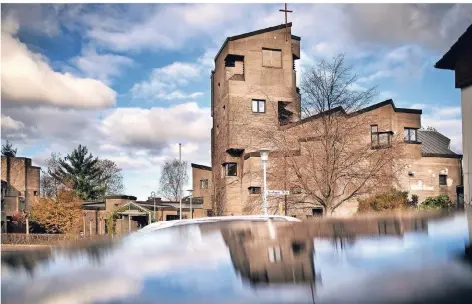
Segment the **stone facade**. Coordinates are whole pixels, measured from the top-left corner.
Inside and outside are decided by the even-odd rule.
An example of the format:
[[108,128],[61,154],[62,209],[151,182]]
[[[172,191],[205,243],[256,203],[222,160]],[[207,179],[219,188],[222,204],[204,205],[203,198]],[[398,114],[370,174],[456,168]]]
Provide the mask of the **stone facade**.
[[4,200],[5,210],[8,216],[17,211],[21,211],[28,208],[39,199],[40,191],[40,167],[32,166],[32,161],[30,158],[6,156],[1,156],[1,179],[6,182],[7,188],[5,192]]
[[[213,123],[211,134],[212,175],[209,181],[210,191],[193,193],[212,199],[213,210],[217,209],[215,204],[223,204],[224,215],[236,215],[246,213],[244,206],[247,201],[260,199],[262,184],[260,156],[258,151],[262,148],[272,148],[271,143],[257,133],[271,134],[276,137],[283,132],[297,134],[302,133],[308,122],[317,124],[317,115],[301,119],[299,90],[296,85],[295,61],[300,58],[300,38],[291,34],[290,23],[286,40],[285,25],[265,29],[228,38],[225,42],[215,58],[215,68],[211,76],[211,87],[212,91],[211,112]],[[422,143],[416,140],[405,142],[408,170],[399,174],[401,188],[419,196],[420,200],[433,195],[448,194],[452,200],[456,198],[456,186],[462,184],[461,167],[461,156],[454,153],[446,146],[447,154],[424,154]],[[358,111],[354,114],[365,119],[366,132],[362,142],[369,143],[371,139],[371,125],[377,125],[379,131],[390,132],[393,138],[402,138],[406,128],[417,130],[421,128],[421,110],[396,108],[391,99]],[[290,144],[293,155],[302,155],[304,148],[312,143],[295,136]],[[337,209],[335,215],[351,215],[357,211],[357,201],[352,200]],[[209,178],[208,169],[193,168],[193,188],[197,189],[205,170],[205,177]],[[289,215],[305,216],[315,214],[312,203],[297,210],[287,211]],[[300,195],[292,194],[285,198],[285,202],[298,200]],[[267,180],[269,189],[280,181],[272,180],[269,176]],[[439,185],[439,176],[447,175],[445,185]],[[270,160],[276,162],[275,152],[271,153]],[[271,165],[269,160],[268,169],[269,175]]]

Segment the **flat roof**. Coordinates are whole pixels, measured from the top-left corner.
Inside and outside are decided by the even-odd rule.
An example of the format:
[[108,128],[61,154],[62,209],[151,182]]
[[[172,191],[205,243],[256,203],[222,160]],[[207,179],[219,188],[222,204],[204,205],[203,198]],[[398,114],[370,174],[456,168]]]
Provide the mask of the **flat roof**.
[[196,164],[195,163],[191,163],[191,167],[194,168],[205,170],[210,171],[212,170],[212,168],[208,166]]

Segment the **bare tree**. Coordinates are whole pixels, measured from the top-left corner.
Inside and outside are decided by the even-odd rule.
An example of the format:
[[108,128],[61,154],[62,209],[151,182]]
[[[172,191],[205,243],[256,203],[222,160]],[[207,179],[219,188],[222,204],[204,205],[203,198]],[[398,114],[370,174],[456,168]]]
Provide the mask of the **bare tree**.
[[57,179],[52,176],[50,172],[55,172],[59,167],[59,162],[62,157],[60,153],[52,152],[50,158],[46,159],[45,163],[48,169],[44,170],[41,170],[40,185],[40,193],[42,197],[49,199],[55,199],[58,191],[63,184]]
[[105,195],[115,195],[124,194],[125,187],[123,181],[122,169],[118,167],[116,163],[107,159],[97,161],[97,165],[102,172],[104,182],[105,186]]
[[161,175],[159,183],[160,185],[160,191],[161,195],[167,199],[175,201],[179,201],[181,197],[182,193],[182,185],[188,181],[187,165],[187,161],[180,162],[176,159],[170,161],[166,161],[163,166],[161,171]]
[[375,95],[375,88],[359,89],[354,86],[358,78],[345,63],[343,56],[337,56],[330,62],[323,61],[305,72],[301,85],[302,99],[302,121],[281,125],[276,132],[262,128],[250,131],[257,136],[265,139],[274,152],[269,155],[271,160],[268,166],[268,181],[270,189],[289,189],[298,194],[291,194],[287,201],[284,197],[271,198],[269,212],[274,213],[278,211],[282,202],[285,210],[308,209],[321,206],[329,215],[342,205],[359,197],[396,184],[398,172],[404,168],[404,145],[401,135],[394,135],[392,130],[383,130],[381,125],[371,137],[371,125],[379,122],[378,117],[371,112],[365,112],[361,110],[371,103]]

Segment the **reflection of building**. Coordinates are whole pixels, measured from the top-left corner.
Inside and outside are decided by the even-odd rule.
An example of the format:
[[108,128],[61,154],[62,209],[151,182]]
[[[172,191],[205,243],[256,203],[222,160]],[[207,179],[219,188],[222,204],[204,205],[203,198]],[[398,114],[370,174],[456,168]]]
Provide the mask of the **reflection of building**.
[[310,284],[315,281],[315,276],[313,260],[313,239],[302,239],[280,238],[272,239],[259,233],[264,227],[259,226],[258,229],[223,229],[222,234],[229,248],[234,268],[239,272],[241,276],[252,284],[276,284],[283,283]]
[[[137,197],[131,196],[120,195],[118,196],[106,196],[103,201],[89,202],[85,202],[82,206],[84,212],[83,225],[83,229],[86,235],[93,234],[104,234],[108,232],[108,227],[107,222],[114,214],[115,230],[116,233],[125,233],[139,229],[150,223],[154,219],[157,221],[166,221],[179,219],[179,212],[180,202],[164,201],[160,198],[155,198],[155,205],[152,197],[146,201],[136,201]],[[198,197],[192,197],[192,208],[194,217],[203,217],[203,210],[202,199]],[[191,218],[190,209],[190,197],[185,197],[182,201],[182,212],[183,218]],[[154,214],[154,205],[156,211]]]
[[24,209],[28,209],[32,204],[38,200],[40,193],[40,167],[32,166],[32,160],[29,158],[9,156],[1,156],[2,204],[2,223],[15,212],[20,212]]
[[[316,141],[305,137],[302,129],[320,120],[322,113],[302,119],[300,108],[301,95],[296,83],[297,73],[295,66],[300,57],[300,37],[291,34],[291,23],[272,27],[227,38],[215,58],[215,69],[211,74],[211,114],[213,121],[213,127],[211,131],[211,167],[195,165],[193,169],[194,190],[196,183],[208,179],[209,191],[218,203],[224,202],[226,215],[248,212],[243,209],[247,203],[260,200],[262,182],[259,149],[264,148],[272,149],[269,158],[268,188],[273,189],[281,189],[280,180],[271,179],[271,164],[283,161],[275,144],[266,138],[255,135],[257,131],[271,132],[274,137],[283,134],[291,138],[291,157],[303,156],[301,152],[316,145]],[[422,110],[397,108],[391,99],[357,111],[352,117],[358,116],[367,118],[365,128],[365,145],[371,144],[374,149],[390,143],[394,137],[404,138],[406,146],[406,154],[413,158],[408,161],[409,168],[399,176],[402,189],[418,195],[420,202],[429,196],[446,194],[454,201],[456,197],[456,186],[461,183],[460,156],[449,150],[449,139],[436,132],[420,132]],[[289,207],[300,201],[299,207],[287,211],[287,215],[308,216],[318,214],[321,207],[314,204],[303,204],[306,199],[297,187],[290,189],[291,193],[286,199]],[[357,199],[351,199],[335,211],[335,215],[350,215],[357,211]],[[286,175],[287,180],[294,180],[295,173],[289,171]],[[277,205],[278,199],[269,197],[269,204]],[[347,117],[346,112],[341,108],[332,109]],[[202,178],[211,169],[212,174]]]
[[470,25],[466,31],[455,43],[450,49],[435,65],[436,68],[441,69],[453,70],[455,73],[455,87],[461,89],[461,102],[462,124],[463,167],[464,202],[470,206],[472,203],[472,163],[471,159],[472,151],[472,50],[472,25]]
[[274,223],[275,232],[272,238],[268,224],[252,225],[241,223],[241,229],[236,224],[227,229],[222,229],[222,235],[230,251],[232,261],[235,268],[245,279],[254,284],[263,283],[307,283],[315,281],[313,258],[314,250],[314,238],[326,238],[337,242],[354,241],[357,237],[374,236],[397,236],[401,237],[408,232],[427,232],[427,218],[406,216],[402,218],[388,217],[362,218],[355,219],[312,221],[288,224]]

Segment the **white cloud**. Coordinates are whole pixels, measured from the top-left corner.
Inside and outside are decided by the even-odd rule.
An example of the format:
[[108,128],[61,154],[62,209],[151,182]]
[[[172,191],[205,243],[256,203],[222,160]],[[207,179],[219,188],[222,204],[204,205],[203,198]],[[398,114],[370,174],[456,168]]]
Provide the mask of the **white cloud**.
[[5,129],[12,130],[19,130],[23,128],[24,126],[24,125],[21,121],[17,121],[8,116],[2,114],[1,117],[1,126],[2,130],[7,130]]
[[112,106],[115,102],[116,92],[111,89],[101,82],[90,78],[81,78],[75,77],[68,73],[59,73],[54,71],[48,63],[46,58],[39,54],[31,52],[26,46],[17,39],[12,36],[14,30],[19,28],[12,25],[13,21],[8,20],[10,25],[6,27],[7,31],[2,31],[1,39],[2,43],[2,50],[1,59],[2,63],[1,76],[1,97],[4,104],[16,106],[29,104],[30,105],[38,105],[43,104],[56,106],[80,108],[102,108]]
[[107,53],[98,54],[95,49],[89,47],[89,48],[82,50],[82,55],[72,58],[71,63],[87,77],[98,79],[105,82],[109,82],[110,78],[113,77],[119,76],[126,67],[132,66],[134,62],[130,57]]
[[159,68],[153,69],[148,80],[133,85],[131,92],[133,98],[154,99],[165,99],[170,100],[177,99],[196,98],[204,94],[202,92],[186,93],[182,92],[178,87],[188,84],[190,80],[193,80],[197,78],[201,75],[201,65],[179,62],[173,62],[175,63]]
[[195,103],[183,103],[170,108],[166,108],[154,107],[150,109],[134,108],[118,108],[113,111],[106,117],[102,121],[102,130],[106,136],[119,145],[125,145],[160,150],[170,141],[186,140],[195,141],[209,140],[211,125],[210,109],[206,108],[201,108]]

